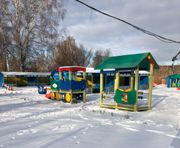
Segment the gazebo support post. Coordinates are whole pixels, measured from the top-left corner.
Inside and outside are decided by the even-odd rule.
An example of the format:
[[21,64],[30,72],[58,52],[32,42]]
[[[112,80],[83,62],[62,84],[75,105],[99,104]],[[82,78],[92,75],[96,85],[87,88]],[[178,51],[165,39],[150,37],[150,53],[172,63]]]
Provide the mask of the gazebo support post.
[[99,101],[100,108],[102,106],[103,102],[103,70],[101,70],[100,73],[100,103]]
[[153,64],[150,63],[150,70],[149,79],[149,83],[148,96],[148,110],[151,110],[152,108],[152,92],[153,78]]
[[134,87],[133,88],[134,84],[133,86],[134,82],[134,70],[131,70],[130,85],[130,88],[133,89]]
[[[115,80],[114,93],[116,93],[116,91],[119,87],[119,82],[120,76],[119,71],[116,71],[115,76]],[[118,109],[118,104],[119,103],[115,102],[115,108]]]
[[134,106],[134,111],[135,113],[138,109],[138,88],[139,82],[138,84],[139,80],[139,66],[138,66],[135,71],[135,83],[136,97],[136,104]]

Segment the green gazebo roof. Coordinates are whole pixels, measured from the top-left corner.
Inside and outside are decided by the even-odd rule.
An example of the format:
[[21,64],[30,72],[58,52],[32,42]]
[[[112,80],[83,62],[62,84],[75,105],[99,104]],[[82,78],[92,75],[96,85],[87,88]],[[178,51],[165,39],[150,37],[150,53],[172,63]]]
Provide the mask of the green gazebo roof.
[[150,62],[151,63],[153,64],[155,69],[159,69],[159,66],[151,54],[152,53],[141,53],[137,54],[131,54],[127,55],[117,56],[110,57],[106,59],[100,64],[95,68],[100,70],[107,69],[120,69],[118,70],[127,69],[133,69],[138,67],[139,65],[139,69],[145,70],[149,70],[150,66]]

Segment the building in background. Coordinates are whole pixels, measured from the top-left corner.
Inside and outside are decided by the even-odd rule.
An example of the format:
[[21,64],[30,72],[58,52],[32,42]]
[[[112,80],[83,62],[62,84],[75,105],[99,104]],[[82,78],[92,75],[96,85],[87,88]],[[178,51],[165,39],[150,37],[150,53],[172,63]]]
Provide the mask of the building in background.
[[50,82],[49,81],[50,73],[46,72],[0,72],[3,74],[4,78],[4,83],[9,85],[16,86],[30,86],[45,85],[49,85]]
[[174,87],[179,88],[180,88],[180,74],[172,74],[174,75],[169,75],[166,79],[166,83],[168,88]]

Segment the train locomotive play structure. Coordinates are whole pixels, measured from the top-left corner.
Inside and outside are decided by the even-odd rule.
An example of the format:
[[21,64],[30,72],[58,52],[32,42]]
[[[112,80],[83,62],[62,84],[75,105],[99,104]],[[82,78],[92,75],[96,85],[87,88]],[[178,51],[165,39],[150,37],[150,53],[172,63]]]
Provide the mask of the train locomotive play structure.
[[60,67],[53,71],[52,72],[50,77],[50,81],[51,89],[50,93],[46,95],[49,99],[53,99],[60,100],[70,103],[76,103],[80,101],[86,102],[86,91],[87,83],[90,85],[91,85],[89,81],[88,83],[86,79],[86,69],[85,67],[75,66],[67,66],[63,67]]
[[[153,73],[154,69],[159,69],[158,65],[151,54],[152,53],[142,53],[138,54],[135,54],[118,56],[110,57],[106,59],[100,64],[95,68],[99,70],[100,70],[100,99],[99,101],[100,107],[107,108],[120,109],[132,111],[137,111],[150,110],[152,107],[152,97],[153,77]],[[114,80],[114,93],[110,102],[105,99],[106,97],[107,99],[104,86],[104,72],[106,69],[110,69],[111,68],[115,69],[114,74],[115,75]],[[140,103],[140,99],[142,99],[143,91],[142,93],[139,89],[139,75],[140,77],[139,71],[143,70],[148,72],[148,89],[146,95],[146,100],[144,103]],[[124,73],[129,74],[129,86],[123,87],[121,85],[121,77]]]

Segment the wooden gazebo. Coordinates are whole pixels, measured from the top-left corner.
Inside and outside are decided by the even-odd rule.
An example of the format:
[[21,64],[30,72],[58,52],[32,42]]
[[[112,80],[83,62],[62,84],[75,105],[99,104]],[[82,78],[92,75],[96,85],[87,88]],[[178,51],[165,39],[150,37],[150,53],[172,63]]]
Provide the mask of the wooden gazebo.
[[[95,68],[101,70],[100,75],[100,99],[99,104],[100,102],[100,107],[111,108],[118,109],[122,109],[131,111],[150,110],[152,107],[152,92],[153,74],[153,70],[155,69],[159,69],[159,67],[157,63],[154,59],[151,53],[142,53],[138,54],[135,54],[118,56],[110,57],[106,59],[100,64]],[[104,80],[103,79],[103,71],[106,69],[115,69],[114,91],[114,103],[110,102],[112,103],[106,104],[108,103],[103,103],[103,94],[104,96],[103,84]],[[138,96],[139,76],[139,72],[140,70],[144,70],[149,72],[148,81],[148,103],[145,105],[138,106]],[[128,70],[130,73],[130,88],[125,90],[126,89],[119,89],[120,77],[120,72],[125,70]]]

